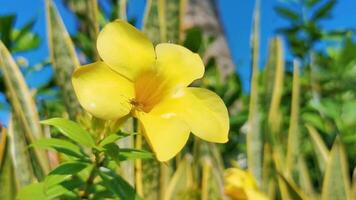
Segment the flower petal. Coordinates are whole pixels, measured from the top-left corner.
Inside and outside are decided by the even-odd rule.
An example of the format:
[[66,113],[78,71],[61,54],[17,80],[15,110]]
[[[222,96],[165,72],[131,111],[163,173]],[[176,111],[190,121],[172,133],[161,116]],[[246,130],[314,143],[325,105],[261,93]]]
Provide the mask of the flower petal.
[[214,93],[206,89],[200,88],[184,88],[174,95],[165,99],[154,107],[150,112],[156,114],[161,114],[165,116],[177,116],[188,124],[193,134],[207,141],[211,142],[224,143],[228,141],[229,122],[228,111],[221,98]]
[[137,114],[140,121],[143,126],[145,136],[149,143],[151,147],[155,153],[158,160],[163,162],[168,160],[175,156],[184,146],[188,140],[190,131],[188,126],[182,121],[175,117],[168,117],[160,115],[155,115],[141,112]]
[[166,76],[170,83],[179,86],[187,86],[195,80],[201,78],[204,73],[204,65],[199,55],[190,51],[190,50],[182,46],[168,43],[161,43],[156,46],[156,50],[157,62],[156,62],[158,70]]
[[122,20],[117,20],[110,23],[105,26],[100,33],[97,40],[97,46],[98,52],[100,56],[104,61],[107,64],[114,70],[133,81],[142,71],[145,71],[154,66],[155,58],[155,54],[153,45],[150,41],[144,34],[128,23]]
[[72,83],[76,94],[81,105],[89,112],[96,117],[108,120],[111,119],[116,119],[127,115],[131,109],[130,99],[134,98],[134,87],[131,81],[110,69],[104,62],[96,62],[77,68],[72,77]]

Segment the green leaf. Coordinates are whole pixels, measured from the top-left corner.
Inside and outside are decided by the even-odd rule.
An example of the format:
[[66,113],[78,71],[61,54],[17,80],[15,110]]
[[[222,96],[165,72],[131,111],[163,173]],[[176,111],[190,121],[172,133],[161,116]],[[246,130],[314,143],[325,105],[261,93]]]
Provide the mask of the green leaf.
[[132,134],[121,132],[119,133],[111,134],[102,140],[99,144],[99,146],[103,147],[104,146],[110,143],[112,143],[116,142],[116,141],[126,137],[135,135],[136,134]]
[[15,21],[15,15],[7,15],[3,16],[0,16],[0,40],[4,43],[7,48],[11,48],[11,34],[13,25]]
[[114,143],[108,143],[110,144],[106,144],[103,148],[103,149],[107,155],[108,154],[114,161],[115,159],[115,162],[119,163],[121,161],[118,155],[119,155],[120,149],[118,145]]
[[319,0],[308,0],[304,3],[306,3],[306,6],[310,8],[314,6],[321,1]]
[[300,19],[300,18],[299,14],[294,11],[289,9],[285,7],[275,7],[275,11],[280,15],[285,18],[287,18],[293,21],[296,21]]
[[56,185],[68,179],[74,175],[78,173],[89,166],[91,166],[86,163],[80,162],[68,162],[62,164],[50,172],[48,176],[46,177],[45,181],[45,185],[44,185],[46,189]]
[[63,197],[60,199],[70,199],[75,200],[80,199],[77,193],[77,188],[83,188],[83,187],[85,184],[86,183],[82,180],[78,178],[79,179],[72,179],[64,181],[59,184],[53,186],[49,188],[45,188],[45,183],[44,186],[44,191],[48,198],[48,199],[52,199],[58,197]]
[[13,38],[17,38],[11,48],[12,52],[14,52],[27,51],[38,47],[39,46],[41,41],[39,36],[36,34],[29,32],[23,33],[23,35],[22,36],[18,36],[21,34],[21,31],[13,31],[12,36]]
[[99,167],[99,174],[100,176],[103,180],[104,185],[112,192],[113,192],[115,196],[119,197],[120,199],[129,200],[139,200],[143,199],[139,197],[135,192],[134,188],[121,177],[111,170],[107,168],[103,167]]
[[[47,199],[54,199],[59,197],[64,196],[63,199],[79,199],[78,195],[73,191],[75,188],[81,186],[74,183],[73,185],[72,181],[68,183],[66,182],[62,182],[61,184],[55,185],[52,187],[44,191],[47,197]],[[45,187],[44,185],[43,187]]]
[[119,155],[120,160],[126,160],[143,159],[150,159],[154,158],[154,155],[150,152],[142,150],[132,149],[120,149]]
[[48,199],[44,192],[44,184],[42,183],[35,183],[30,185],[29,185],[20,190],[18,194],[16,199],[21,200],[44,200]]
[[86,156],[87,155],[83,154],[79,146],[65,140],[53,138],[48,138],[50,139],[42,139],[35,141],[32,145],[32,146],[40,148],[48,149],[52,149],[56,150],[56,151],[67,155],[72,156],[79,158],[82,158]]
[[110,144],[107,144],[103,147],[105,152],[116,161],[118,162],[126,160],[145,159],[150,159],[154,157],[153,154],[147,151],[134,149],[124,148],[121,149],[117,144],[113,143],[108,143]]
[[64,135],[76,142],[85,146],[95,148],[95,142],[90,133],[88,132],[78,124],[70,120],[69,120],[62,118],[54,118],[46,120],[40,122],[43,124],[50,125],[54,126]]
[[193,27],[193,28],[187,30],[186,33],[186,38],[184,42],[184,46],[191,50],[192,51],[196,53],[198,52],[201,47],[201,46],[203,42],[203,33],[201,29],[197,27]]
[[326,168],[326,170],[323,182],[322,191],[322,200],[347,200],[350,196],[350,178],[349,176],[347,159],[344,148],[339,138],[337,137],[332,148]]
[[20,190],[18,194],[16,199],[19,200],[48,200],[56,198],[60,196],[65,195],[72,197],[74,197],[69,199],[78,199],[77,195],[73,192],[74,188],[78,186],[77,185],[69,184],[59,184],[52,187],[49,190],[45,191],[45,184],[42,182],[39,183],[35,183],[27,186]]
[[21,28],[18,32],[19,32],[15,38],[14,39],[15,44],[18,40],[19,40],[25,35],[30,32],[33,27],[34,26],[36,21],[36,17],[34,17],[31,19],[22,27]]
[[324,121],[323,120],[321,116],[317,113],[310,112],[306,112],[302,114],[302,117],[303,121],[307,123],[320,130],[325,131]]
[[94,200],[110,199],[113,199],[113,193],[109,190],[97,190],[94,194],[93,198],[91,199]]
[[11,51],[14,52],[25,51],[33,49],[38,47],[40,43],[40,39],[39,35],[34,33],[30,32],[34,25],[36,21],[36,20],[35,16],[29,21],[24,25],[24,26],[19,29],[21,30],[13,30],[11,34],[11,38],[13,42],[12,46],[11,47]]
[[337,1],[335,0],[330,0],[322,6],[315,12],[311,18],[311,21],[315,21],[320,19],[328,17],[331,11],[335,5]]

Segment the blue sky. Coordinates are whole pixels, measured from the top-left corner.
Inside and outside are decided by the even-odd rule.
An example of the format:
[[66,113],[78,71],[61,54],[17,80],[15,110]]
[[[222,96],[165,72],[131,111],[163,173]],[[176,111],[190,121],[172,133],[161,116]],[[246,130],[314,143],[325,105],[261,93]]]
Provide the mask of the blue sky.
[[[254,0],[218,0],[218,9],[221,14],[224,29],[226,33],[229,46],[236,66],[236,70],[241,76],[244,90],[248,91],[249,87],[250,69],[250,46],[249,48],[252,17],[254,5]],[[48,58],[48,54],[45,23],[44,0],[0,0],[0,15],[11,14],[16,14],[17,16],[15,27],[20,27],[27,21],[36,15],[37,21],[34,28],[34,32],[37,32],[41,37],[43,42],[39,48],[34,51],[15,55],[15,56],[23,56],[27,58],[30,64],[35,64]],[[261,0],[261,66],[263,66],[268,46],[268,39],[275,35],[276,28],[283,26],[287,23],[277,16],[273,8],[277,5],[282,3],[282,0]],[[333,12],[333,18],[327,21],[323,24],[325,28],[345,28],[347,27],[356,28],[356,0],[339,0]],[[72,13],[64,7],[61,0],[54,0],[58,8],[68,30],[71,34],[75,34],[76,21]],[[30,85],[34,87],[46,81],[53,72],[48,66],[43,72],[35,72],[26,77]],[[129,8],[128,12],[130,16],[141,17],[144,6],[145,0],[130,0]],[[287,53],[287,58],[291,55]],[[0,121],[2,116],[0,113]]]

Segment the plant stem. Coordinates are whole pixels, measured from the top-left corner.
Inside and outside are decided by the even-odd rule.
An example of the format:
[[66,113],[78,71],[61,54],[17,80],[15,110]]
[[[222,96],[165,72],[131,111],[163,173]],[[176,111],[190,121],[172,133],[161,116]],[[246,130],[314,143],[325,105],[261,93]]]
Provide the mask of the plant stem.
[[[142,163],[141,159],[136,159],[135,162],[135,180],[136,192],[142,197],[144,196],[143,192],[142,175]],[[141,135],[137,135],[136,138],[136,149],[142,150],[142,137]],[[138,130],[140,130],[139,127]]]
[[100,153],[96,152],[93,154],[95,155],[95,159],[93,167],[90,173],[89,177],[86,182],[86,185],[84,190],[84,194],[81,196],[84,198],[89,199],[90,192],[90,188],[93,184],[96,177],[96,169],[102,165],[102,163]]
[[96,166],[94,166],[90,173],[89,177],[86,182],[86,187],[85,185],[84,193],[82,197],[83,198],[89,199],[89,194],[91,185],[92,185],[94,180],[96,176],[95,170]]

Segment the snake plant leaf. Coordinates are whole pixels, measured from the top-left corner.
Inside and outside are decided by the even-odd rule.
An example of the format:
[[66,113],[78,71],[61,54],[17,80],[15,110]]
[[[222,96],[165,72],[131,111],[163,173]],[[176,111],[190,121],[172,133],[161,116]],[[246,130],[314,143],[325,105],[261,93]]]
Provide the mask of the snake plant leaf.
[[356,199],[356,168],[354,168],[352,178],[351,192],[350,196],[351,194],[351,198],[349,199]]
[[73,72],[76,67],[79,67],[80,64],[75,52],[75,48],[66,29],[62,20],[52,0],[46,0],[46,16],[47,22],[48,42],[52,65],[54,69],[55,73],[54,72],[55,79],[61,90],[63,100],[67,111],[71,119],[74,119],[79,112],[81,112],[81,108],[74,92],[71,82],[71,77]]
[[273,150],[273,155],[272,153],[273,161],[274,163],[277,176],[277,181],[280,193],[281,198],[284,199],[291,199],[291,195],[289,191],[287,183],[283,180],[283,176],[278,174],[278,171],[280,174],[285,167],[285,159],[283,156],[282,146],[280,145],[276,145]]
[[288,137],[287,152],[286,163],[287,161],[286,169],[287,171],[292,172],[292,168],[297,159],[298,154],[300,153],[298,148],[299,144],[299,136],[300,138],[299,129],[299,107],[300,101],[299,103],[300,94],[299,67],[300,67],[298,62],[294,60],[293,73],[292,95],[291,110],[291,114],[289,124]]
[[0,135],[0,170],[2,165],[2,164],[6,149],[6,145],[7,135],[6,129],[4,127],[0,127],[1,130]]
[[219,168],[215,166],[210,157],[207,156],[202,159],[202,178],[201,195],[201,199],[204,200],[211,200],[216,199],[216,200],[220,199],[222,200],[224,196],[224,190],[223,179],[221,176],[221,172],[222,172]]
[[341,142],[339,137],[337,137],[333,145],[331,152],[330,151],[322,187],[322,193],[321,200],[348,200],[351,196],[350,197],[351,188],[350,179],[348,169],[348,163],[343,144]]
[[263,143],[262,136],[260,130],[260,119],[258,94],[259,88],[258,80],[259,74],[258,64],[259,62],[259,45],[260,23],[260,12],[259,1],[257,1],[255,7],[253,21],[253,29],[251,38],[252,58],[252,68],[251,89],[249,107],[248,123],[247,142],[246,140],[247,148],[247,162],[249,170],[251,171],[257,182],[260,186],[262,179],[262,157]]
[[144,16],[143,29],[144,32],[150,39],[154,44],[158,44],[163,39],[163,35],[161,31],[161,27],[163,25],[159,22],[163,21],[158,18],[164,19],[162,17],[163,13],[159,11],[158,0],[148,0],[146,4],[145,12]]
[[288,199],[298,200],[302,200],[307,199],[306,196],[302,190],[290,179],[280,174],[279,175],[279,176],[283,182],[284,182],[286,187],[288,191],[289,197]]
[[180,43],[182,39],[183,31],[182,27],[182,23],[186,7],[187,0],[148,0],[146,5],[146,9],[145,13],[143,30],[153,42],[155,44],[161,42],[165,42]]
[[284,51],[281,38],[277,37],[271,40],[269,50],[269,55],[267,64],[266,69],[265,77],[264,77],[266,97],[266,103],[269,107],[268,116],[268,121],[269,129],[273,135],[279,132],[281,120],[281,114],[280,107],[283,90],[284,72]]
[[166,200],[190,199],[195,199],[193,198],[188,198],[192,195],[197,195],[198,193],[197,189],[197,185],[195,185],[193,173],[192,163],[193,163],[192,157],[188,155],[187,155],[178,163],[178,167],[174,174],[169,183],[163,199]]
[[[186,0],[147,0],[143,24],[143,31],[155,45],[161,42],[172,42],[179,43],[182,36],[182,20],[184,16]],[[166,189],[167,174],[169,174],[169,167],[164,164],[161,164],[154,160],[144,160],[140,161],[137,161],[139,168],[147,173],[142,174],[142,180],[137,181],[142,185],[142,191],[145,199],[156,199],[164,196]],[[138,174],[140,178],[140,173],[138,173]]]
[[[99,31],[99,24],[98,17],[99,13],[97,0],[68,0],[64,2],[69,8],[77,17],[78,22],[78,30],[80,30],[76,35],[72,37],[76,45],[88,58],[92,58],[94,61],[99,59],[98,51],[97,53],[95,42],[97,38]],[[124,1],[120,0],[120,3]]]
[[281,145],[276,145],[276,146],[273,153],[273,159],[276,169],[277,178],[279,190],[280,191],[281,199],[302,199],[300,200],[306,199],[306,195],[304,193],[297,185],[291,177],[291,173],[290,173],[284,169],[286,169],[286,160],[282,153],[284,153]]
[[7,142],[6,144],[7,137],[7,133],[6,135],[7,130],[4,128],[1,129],[1,134],[0,139],[1,137],[0,146],[0,155],[2,152],[2,156],[0,159],[0,186],[1,184],[0,191],[0,199],[5,200],[10,200],[15,199],[16,188],[16,184],[12,162],[10,151],[10,146]]
[[163,34],[165,35],[164,38],[163,42],[168,42],[177,43],[181,42],[182,38],[182,23],[186,7],[187,0],[165,0],[164,11],[164,26],[163,24],[164,30],[165,30]]
[[24,135],[24,131],[21,126],[17,118],[13,116],[11,116],[9,124],[8,134],[11,154],[13,166],[17,183],[20,189],[21,188],[32,183],[36,180],[33,167],[31,164],[31,157]]
[[[142,191],[144,199],[151,200],[159,199],[160,197],[160,192],[164,187],[165,191],[167,191],[166,189],[167,185],[161,187],[161,183],[160,179],[162,174],[161,169],[162,169],[161,165],[166,165],[166,163],[162,164],[160,164],[157,160],[153,159],[147,159],[145,160],[138,160],[138,164],[136,160],[136,163],[140,173],[138,174],[136,173],[137,178],[142,178],[139,180],[137,179],[139,183],[140,183],[142,187]],[[147,142],[144,140],[142,140],[142,149],[146,149],[145,150],[149,149]],[[164,178],[163,176],[162,179]]]
[[310,176],[310,172],[306,164],[304,157],[300,156],[298,159],[298,169],[300,176],[300,181],[299,179],[301,190],[305,192],[306,196],[310,199],[318,199],[315,197],[317,197],[312,181],[312,180]]
[[328,158],[329,151],[327,147],[317,130],[313,127],[307,124],[306,127],[307,129],[313,145],[316,156],[318,163],[318,165],[322,173],[326,172],[325,171],[325,167],[328,161],[329,157]]
[[119,3],[119,13],[120,19],[127,20],[127,0],[120,0]]
[[[39,118],[36,106],[30,91],[21,72],[19,68],[7,49],[0,40],[0,67],[2,71],[7,92],[8,97],[12,106],[14,116],[19,123],[21,127],[21,132],[25,137],[28,143],[32,143],[36,139],[43,138],[43,133],[41,127],[39,123]],[[47,157],[44,152],[34,150],[35,155],[35,159],[39,166],[39,171],[48,172],[49,168]]]
[[[132,185],[136,184],[135,183],[135,173],[139,171],[140,170],[135,170],[135,165],[134,167],[135,162],[131,160],[130,160],[120,163],[120,166],[119,173],[126,181]],[[130,135],[121,139],[117,141],[117,143],[120,148],[134,148],[134,138],[133,134]],[[133,133],[134,131],[134,126],[135,122],[132,118],[125,121],[122,125],[120,129],[126,133]],[[142,195],[143,194],[138,192],[138,188],[137,190],[138,194],[142,196]],[[127,135],[129,134],[124,134]]]
[[15,112],[20,118],[21,122],[24,126],[25,130],[30,133],[27,137],[32,138],[31,140],[41,138],[43,134],[39,123],[39,119],[36,107],[30,91],[28,87],[22,74],[9,52],[2,42],[0,42],[0,64],[2,71],[4,75],[5,82],[9,95],[10,102],[13,107]]

